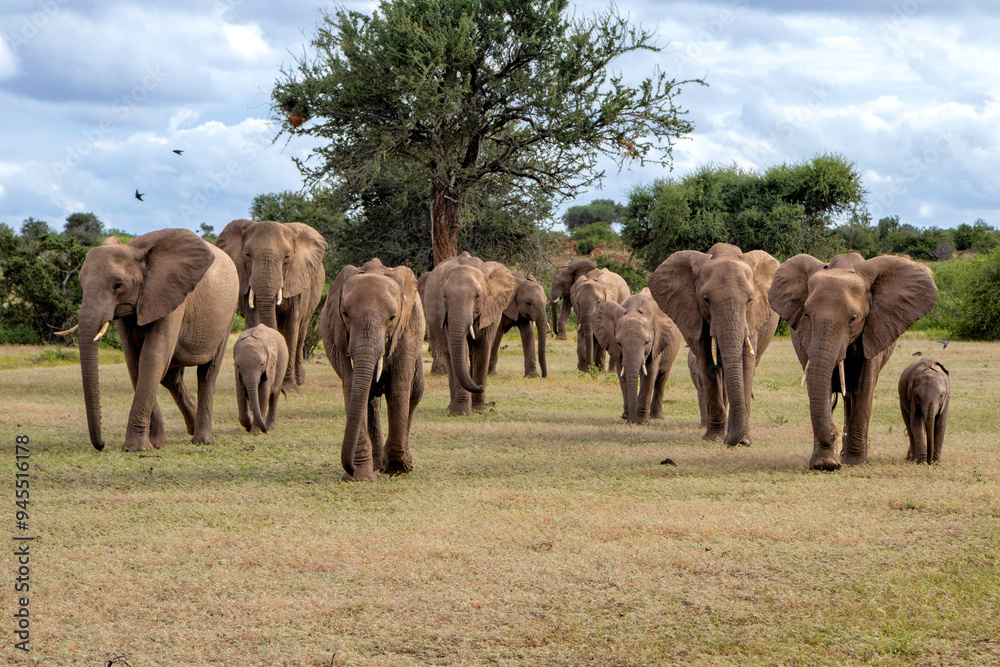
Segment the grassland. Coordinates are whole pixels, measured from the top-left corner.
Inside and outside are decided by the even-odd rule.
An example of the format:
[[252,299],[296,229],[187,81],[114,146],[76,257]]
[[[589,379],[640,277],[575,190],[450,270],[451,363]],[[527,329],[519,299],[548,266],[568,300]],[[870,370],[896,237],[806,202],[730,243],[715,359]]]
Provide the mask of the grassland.
[[[109,356],[101,375],[106,452],[96,453],[88,442],[78,366],[35,348],[0,349],[0,441],[7,458],[8,525],[14,526],[13,447],[17,433],[31,438],[32,649],[27,659],[12,648],[13,555],[5,557],[2,661],[54,665],[104,665],[116,656],[134,665],[863,665],[1000,664],[1000,410],[996,409],[1000,345],[956,342],[945,348],[916,334],[905,335],[878,386],[871,430],[871,464],[832,473],[807,471],[811,442],[806,395],[788,338],[775,340],[758,369],[752,418],[753,447],[730,449],[702,439],[694,393],[681,353],[668,389],[665,420],[637,428],[624,425],[616,379],[576,373],[574,340],[549,342],[549,379],[522,379],[519,342],[514,331],[486,390],[493,409],[471,418],[449,418],[447,380],[430,376],[411,437],[415,467],[411,475],[358,485],[340,484],[339,450],[344,414],[340,382],[324,359],[309,366],[306,386],[280,403],[278,429],[264,436],[250,437],[237,423],[231,359],[222,371],[215,403],[215,446],[192,446],[169,396],[160,392],[172,444],[160,451],[140,455],[118,452],[132,395],[125,366]],[[904,464],[907,445],[896,397],[896,378],[919,350],[949,367],[953,386],[949,429],[940,466]]]

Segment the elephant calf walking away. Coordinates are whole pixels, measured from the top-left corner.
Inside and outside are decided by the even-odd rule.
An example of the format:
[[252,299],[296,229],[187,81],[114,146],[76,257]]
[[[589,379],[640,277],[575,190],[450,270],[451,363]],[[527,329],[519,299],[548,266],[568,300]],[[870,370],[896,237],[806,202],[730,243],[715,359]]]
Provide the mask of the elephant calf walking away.
[[908,366],[901,375],[898,386],[901,411],[909,441],[909,448],[905,460],[919,463],[939,463],[944,440],[950,397],[950,379],[948,370],[941,363],[926,357]]
[[239,423],[251,434],[266,433],[274,428],[276,417],[276,407],[289,357],[285,341],[280,332],[265,325],[261,324],[241,332],[233,348]]
[[[320,328],[327,357],[342,381],[346,419],[341,455],[345,481],[374,481],[376,471],[392,474],[409,472],[413,466],[408,440],[414,412],[425,391],[421,354],[425,331],[425,319],[414,273],[407,267],[386,268],[377,257],[359,267],[349,265],[344,267],[333,282],[321,315]],[[380,416],[381,398],[384,394],[388,413],[388,435],[383,445]]]

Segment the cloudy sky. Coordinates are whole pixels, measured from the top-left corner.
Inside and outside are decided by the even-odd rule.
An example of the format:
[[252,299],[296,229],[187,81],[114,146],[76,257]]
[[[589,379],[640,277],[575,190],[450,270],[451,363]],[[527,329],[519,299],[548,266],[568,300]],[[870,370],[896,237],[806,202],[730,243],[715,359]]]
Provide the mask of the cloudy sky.
[[[140,233],[169,226],[195,229],[204,221],[219,230],[231,219],[246,216],[254,195],[302,187],[292,156],[304,157],[312,146],[305,140],[272,144],[277,128],[268,123],[268,98],[280,67],[302,53],[327,2],[250,0],[6,0],[0,6],[0,221],[18,230],[29,215],[60,229],[70,212],[95,212],[107,226]],[[637,81],[658,66],[677,79],[704,78],[710,87],[689,86],[680,97],[696,130],[675,149],[673,175],[682,175],[704,164],[738,164],[759,169],[782,162],[799,162],[832,151],[856,162],[868,191],[873,219],[892,214],[916,226],[950,227],[979,218],[1000,227],[1000,41],[1000,3],[984,0],[815,0],[725,0],[720,2],[618,1],[619,11],[657,32],[663,52],[629,57],[619,67]],[[589,191],[562,207],[602,197],[624,202],[631,187],[669,174],[659,166],[624,170],[609,162],[603,189]],[[587,0],[576,9],[582,15],[607,5]],[[368,12],[373,3],[351,1],[346,6]],[[145,195],[143,203],[133,199],[136,188]]]

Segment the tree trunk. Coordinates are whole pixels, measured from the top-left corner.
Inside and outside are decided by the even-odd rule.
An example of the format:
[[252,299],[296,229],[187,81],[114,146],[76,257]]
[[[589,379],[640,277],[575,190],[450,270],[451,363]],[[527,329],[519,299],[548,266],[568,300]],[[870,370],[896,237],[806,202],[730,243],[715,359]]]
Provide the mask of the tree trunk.
[[450,187],[446,184],[433,181],[432,188],[431,215],[433,260],[435,266],[447,259],[458,255],[458,239],[461,226],[461,209],[464,192]]

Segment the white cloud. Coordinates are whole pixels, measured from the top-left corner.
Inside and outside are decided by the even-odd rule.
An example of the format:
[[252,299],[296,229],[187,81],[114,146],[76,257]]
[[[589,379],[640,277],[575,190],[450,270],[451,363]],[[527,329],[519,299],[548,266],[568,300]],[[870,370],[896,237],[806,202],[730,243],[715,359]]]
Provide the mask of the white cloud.
[[248,62],[255,62],[272,58],[273,51],[263,38],[261,28],[256,25],[242,25],[222,24],[222,31],[231,50]]
[[0,80],[10,79],[18,73],[18,59],[14,52],[7,43],[4,35],[0,34]]

